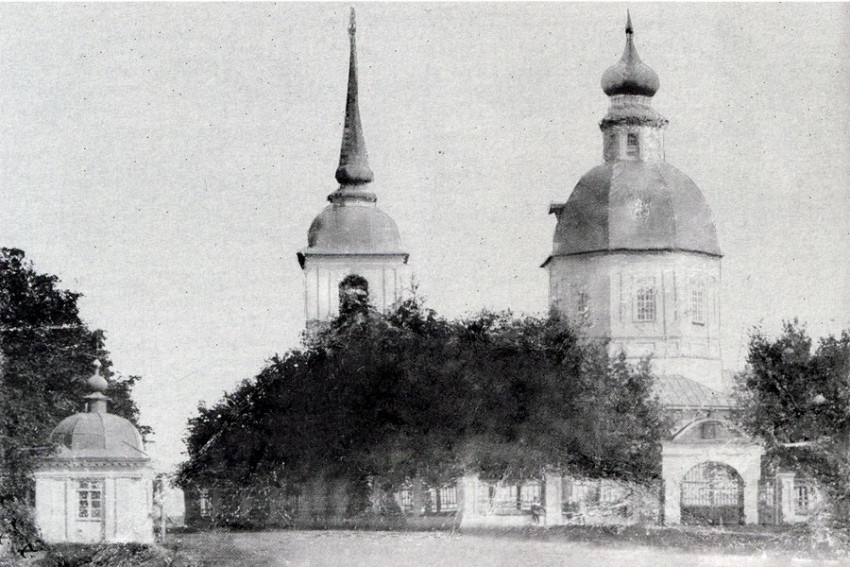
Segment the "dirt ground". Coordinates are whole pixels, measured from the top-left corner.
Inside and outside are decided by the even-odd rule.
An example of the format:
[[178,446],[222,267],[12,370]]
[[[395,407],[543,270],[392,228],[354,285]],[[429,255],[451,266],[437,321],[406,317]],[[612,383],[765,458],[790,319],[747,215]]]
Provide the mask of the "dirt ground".
[[169,546],[175,548],[196,566],[239,567],[320,567],[428,566],[465,567],[531,566],[538,567],[573,566],[581,567],[624,566],[632,567],[729,566],[791,566],[850,565],[850,561],[828,560],[778,552],[735,553],[686,551],[632,545],[616,546],[566,540],[562,538],[510,537],[486,534],[466,534],[443,532],[311,531],[281,531],[242,533],[213,532],[174,536]]

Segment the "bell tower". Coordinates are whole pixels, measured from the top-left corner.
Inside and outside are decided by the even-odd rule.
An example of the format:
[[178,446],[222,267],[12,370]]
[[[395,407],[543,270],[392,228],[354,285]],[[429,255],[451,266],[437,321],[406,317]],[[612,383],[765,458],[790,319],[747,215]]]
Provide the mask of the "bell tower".
[[330,204],[314,219],[308,231],[308,246],[297,253],[297,257],[304,274],[305,296],[305,312],[308,328],[338,316],[341,296],[351,292],[349,282],[358,281],[358,294],[366,294],[369,304],[382,311],[388,309],[401,297],[402,287],[407,278],[408,253],[403,251],[399,231],[394,220],[376,206],[377,197],[371,187],[374,176],[369,164],[359,110],[355,12],[352,7],[348,31],[350,39],[350,57],[345,117],[339,163],[335,177],[340,186],[326,198]]

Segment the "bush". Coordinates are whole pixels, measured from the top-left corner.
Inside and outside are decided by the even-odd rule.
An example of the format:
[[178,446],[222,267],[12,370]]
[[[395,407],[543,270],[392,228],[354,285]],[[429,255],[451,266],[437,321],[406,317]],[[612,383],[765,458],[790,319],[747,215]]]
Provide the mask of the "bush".
[[130,544],[108,544],[94,545],[60,544],[51,547],[43,558],[34,565],[38,567],[169,567],[173,562],[172,554],[163,548],[156,545]]

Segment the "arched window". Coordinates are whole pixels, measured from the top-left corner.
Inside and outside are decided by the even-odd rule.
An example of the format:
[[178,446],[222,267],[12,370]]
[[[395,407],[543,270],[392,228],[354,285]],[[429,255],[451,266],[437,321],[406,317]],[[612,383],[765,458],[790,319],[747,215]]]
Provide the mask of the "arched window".
[[636,296],[635,313],[635,320],[638,322],[652,322],[656,320],[656,295],[654,285],[646,282],[638,287]]
[[627,133],[627,143],[626,152],[628,157],[639,157],[639,139],[637,133]]
[[577,297],[577,313],[579,318],[584,319],[589,318],[590,314],[590,297],[588,293],[584,291],[579,291]]
[[368,281],[362,276],[355,274],[350,274],[343,279],[339,285],[339,309],[340,315],[347,315],[356,312],[360,312],[368,309],[369,297]]

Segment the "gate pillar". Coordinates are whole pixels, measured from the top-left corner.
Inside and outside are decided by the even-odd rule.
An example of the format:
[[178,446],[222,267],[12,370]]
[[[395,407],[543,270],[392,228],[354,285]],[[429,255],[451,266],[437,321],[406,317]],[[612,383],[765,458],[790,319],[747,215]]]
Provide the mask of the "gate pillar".
[[562,478],[560,471],[553,469],[547,469],[545,473],[543,487],[544,492],[543,497],[545,509],[545,526],[561,525],[563,523],[562,504],[563,497]]

